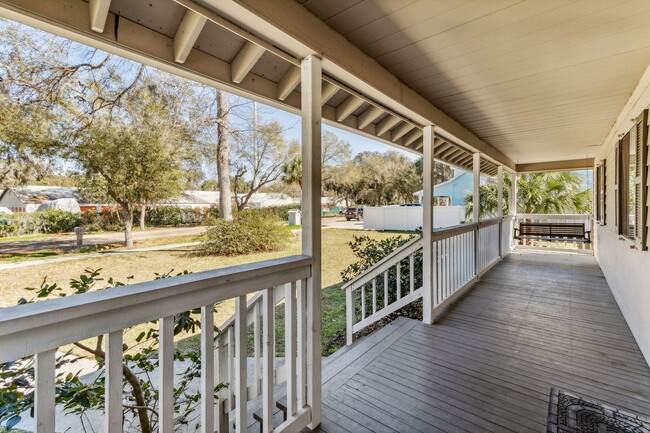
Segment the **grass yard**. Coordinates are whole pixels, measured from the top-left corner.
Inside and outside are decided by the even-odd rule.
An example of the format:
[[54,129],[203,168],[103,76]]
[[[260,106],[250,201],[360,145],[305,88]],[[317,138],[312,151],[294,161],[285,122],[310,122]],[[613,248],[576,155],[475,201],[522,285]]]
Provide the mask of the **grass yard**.
[[[287,248],[282,251],[232,257],[199,257],[191,255],[188,250],[141,252],[122,255],[110,255],[48,265],[41,265],[0,271],[0,307],[15,305],[18,299],[22,297],[29,299],[34,296],[24,287],[39,287],[45,277],[49,283],[56,283],[68,290],[70,279],[77,278],[86,269],[102,269],[102,277],[106,279],[112,277],[117,281],[134,283],[154,279],[156,273],[165,273],[172,270],[176,273],[185,270],[196,272],[275,258],[300,253],[300,241],[296,235]],[[340,289],[340,272],[355,259],[347,243],[356,235],[364,234],[379,239],[395,236],[395,233],[368,232],[339,229],[327,229],[322,231],[323,241],[323,265],[322,269],[323,297],[323,317],[322,323],[324,354],[329,354],[337,348],[328,343],[331,338],[345,329],[345,295]],[[234,310],[234,300],[229,300],[219,305],[214,322],[219,324],[229,318]],[[135,339],[142,329],[138,328],[125,333],[125,343],[131,347],[135,345]],[[195,338],[191,338],[185,344],[193,345]],[[176,239],[174,243],[183,242]]]

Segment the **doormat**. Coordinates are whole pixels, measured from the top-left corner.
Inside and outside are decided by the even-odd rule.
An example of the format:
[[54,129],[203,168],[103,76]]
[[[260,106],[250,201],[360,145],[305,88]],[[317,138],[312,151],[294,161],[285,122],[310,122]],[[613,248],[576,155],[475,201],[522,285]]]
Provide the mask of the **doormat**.
[[552,387],[550,396],[547,433],[650,433],[650,420],[595,402],[587,400],[575,395],[557,389]]

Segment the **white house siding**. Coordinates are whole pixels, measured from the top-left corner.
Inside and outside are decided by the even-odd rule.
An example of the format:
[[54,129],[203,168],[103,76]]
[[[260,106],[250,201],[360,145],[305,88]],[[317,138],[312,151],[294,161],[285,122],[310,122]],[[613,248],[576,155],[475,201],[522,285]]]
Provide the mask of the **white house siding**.
[[619,133],[623,133],[630,129],[634,124],[628,120],[636,117],[642,110],[650,105],[650,92],[647,87],[635,103],[626,106],[621,126],[614,134],[610,134],[611,139],[602,146],[595,160],[595,164],[599,164],[602,160],[606,158],[606,225],[595,225],[595,254],[607,281],[618,304],[646,360],[650,365],[650,251],[632,250],[633,242],[618,235],[615,218],[615,207],[614,180],[615,148]]

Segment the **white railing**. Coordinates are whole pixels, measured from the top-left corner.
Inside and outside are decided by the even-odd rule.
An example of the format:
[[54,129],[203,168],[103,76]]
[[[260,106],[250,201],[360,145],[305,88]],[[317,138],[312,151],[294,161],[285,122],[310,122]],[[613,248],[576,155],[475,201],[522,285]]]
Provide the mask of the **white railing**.
[[344,285],[342,289],[346,291],[346,332],[347,344],[351,344],[353,333],[357,332],[405,306],[422,296],[422,272],[416,273],[416,261],[422,261],[422,237],[416,237],[377,263],[369,269]]
[[593,216],[588,214],[518,214],[514,221],[514,226],[510,233],[511,238],[514,236],[514,228],[519,228],[520,222],[539,223],[583,223],[586,231],[590,232],[591,242],[582,242],[569,238],[549,241],[540,239],[530,239],[520,240],[514,239],[514,247],[520,249],[538,249],[592,253],[593,231]]
[[[478,280],[479,276],[486,272],[510,250],[509,236],[504,235],[504,227],[511,227],[513,216],[506,216],[476,223],[466,224],[434,230],[432,238],[432,254],[433,296],[434,314],[443,309],[468,287]],[[423,239],[419,237],[412,240],[343,286],[342,289],[346,291],[346,337],[348,345],[352,343],[354,334],[423,296],[422,277],[422,266],[426,265],[422,260]]]
[[[110,433],[122,431],[123,420],[122,387],[123,333],[125,328],[155,320],[159,320],[160,330],[159,431],[165,433],[173,431],[174,340],[173,336],[174,314],[201,307],[201,431],[205,433],[228,432],[230,423],[234,423],[236,431],[246,431],[250,422],[248,402],[257,398],[266,431],[299,431],[311,421],[311,411],[307,403],[308,387],[308,346],[313,343],[307,328],[306,279],[311,277],[311,258],[304,255],[284,258],[142,283],[2,309],[0,317],[0,363],[35,356],[35,424],[37,432],[55,432],[55,353],[59,347],[102,335],[106,342],[106,405],[104,425]],[[275,367],[275,326],[274,309],[279,299],[284,299],[285,327],[285,362],[281,368]],[[235,298],[235,315],[218,336],[214,331],[214,304]],[[274,386],[286,381],[286,421],[273,430],[273,416],[278,398],[274,394]],[[250,385],[247,380],[248,348],[247,328],[253,322],[254,327],[255,378]],[[219,399],[215,398],[214,389],[219,382],[229,385],[219,391]],[[248,302],[246,296],[260,291]]]

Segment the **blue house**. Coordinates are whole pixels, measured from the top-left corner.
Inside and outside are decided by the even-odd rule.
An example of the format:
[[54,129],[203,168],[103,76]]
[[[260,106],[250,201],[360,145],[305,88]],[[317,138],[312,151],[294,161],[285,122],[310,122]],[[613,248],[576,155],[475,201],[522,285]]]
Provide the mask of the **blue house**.
[[[450,179],[442,183],[435,185],[434,190],[434,197],[437,198],[435,205],[450,206],[464,206],[464,198],[467,194],[472,192],[473,184],[473,173],[454,168],[454,176]],[[421,203],[423,199],[423,191],[421,190],[413,194],[417,197],[419,203]]]

